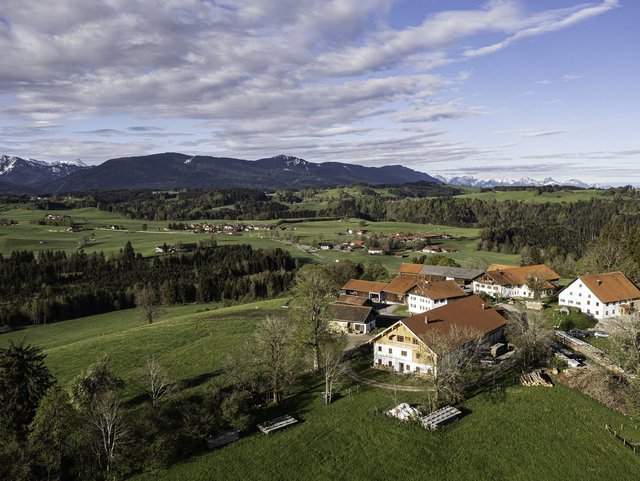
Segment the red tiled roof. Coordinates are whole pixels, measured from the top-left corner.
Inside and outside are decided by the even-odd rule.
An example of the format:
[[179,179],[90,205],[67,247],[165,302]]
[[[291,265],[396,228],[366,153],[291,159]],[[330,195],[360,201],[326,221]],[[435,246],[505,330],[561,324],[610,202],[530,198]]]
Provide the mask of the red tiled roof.
[[620,272],[612,272],[600,274],[579,276],[578,279],[583,282],[588,289],[602,302],[614,302],[637,299],[640,299],[640,291],[625,275]]
[[406,273],[419,274],[423,266],[422,264],[404,263],[402,263],[398,269],[399,274],[400,273]]
[[549,281],[555,281],[560,279],[560,275],[542,263],[538,265],[516,267],[511,267],[485,271],[487,275],[500,285],[522,285],[526,284],[529,278],[533,277],[546,280],[542,287],[550,289],[554,287]]
[[384,292],[388,292],[394,294],[404,294],[409,291],[416,286],[417,281],[413,278],[401,277],[396,277],[384,288]]
[[433,300],[465,297],[466,293],[462,290],[456,282],[452,280],[448,280],[444,281],[441,281],[429,283],[418,284],[415,289],[411,291],[417,295],[427,297]]
[[382,282],[369,281],[356,279],[350,279],[341,289],[378,293],[382,292],[387,284],[388,283]]

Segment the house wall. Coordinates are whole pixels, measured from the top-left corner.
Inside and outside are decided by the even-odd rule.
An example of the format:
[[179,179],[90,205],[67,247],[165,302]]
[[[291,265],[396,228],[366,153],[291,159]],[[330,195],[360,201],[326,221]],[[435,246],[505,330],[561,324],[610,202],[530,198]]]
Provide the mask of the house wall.
[[390,369],[395,372],[427,374],[432,373],[435,360],[431,353],[422,345],[411,331],[400,325],[386,334],[375,342],[373,347],[374,359],[374,367]]
[[409,312],[416,313],[425,312],[434,308],[443,306],[448,303],[449,299],[445,299],[433,300],[427,297],[414,294],[409,294],[408,299],[408,308]]
[[577,307],[580,311],[597,319],[601,319],[617,317],[622,314],[620,306],[624,304],[634,305],[634,300],[623,300],[614,302],[604,303],[598,299],[592,291],[577,278],[559,294],[558,302],[560,306]]
[[329,322],[330,326],[334,331],[347,333],[350,332],[356,332],[368,333],[376,327],[375,319],[371,319],[365,323],[359,323],[343,321],[334,320]]
[[[501,286],[494,282],[482,279],[480,280],[473,281],[473,291],[475,295],[480,292],[485,293],[495,298],[497,297],[508,298],[534,298],[534,294],[526,284],[522,285],[508,286]],[[541,297],[546,297],[553,294],[553,290],[541,291]]]

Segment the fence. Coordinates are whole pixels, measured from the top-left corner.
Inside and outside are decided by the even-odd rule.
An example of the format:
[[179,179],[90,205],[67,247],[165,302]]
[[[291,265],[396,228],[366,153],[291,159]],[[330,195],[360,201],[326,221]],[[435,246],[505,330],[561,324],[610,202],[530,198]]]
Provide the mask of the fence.
[[620,435],[620,434],[607,424],[606,423],[605,429],[612,434],[620,441],[626,446],[633,450],[633,453],[640,454],[640,444],[631,442]]

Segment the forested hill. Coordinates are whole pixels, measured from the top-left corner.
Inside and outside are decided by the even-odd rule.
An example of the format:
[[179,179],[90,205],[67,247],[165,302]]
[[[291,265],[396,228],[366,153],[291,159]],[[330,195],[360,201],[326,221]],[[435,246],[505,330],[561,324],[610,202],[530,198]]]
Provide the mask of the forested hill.
[[348,185],[355,182],[365,182],[373,185],[395,183],[400,184],[419,181],[428,181],[438,185],[442,182],[424,173],[398,165],[372,167],[336,162],[314,163],[294,157],[281,155],[253,161],[239,159],[204,156],[190,156],[178,153],[163,153],[145,156],[111,159],[97,166],[76,173],[42,186],[41,190],[45,192],[67,192],[84,190],[133,188],[138,189],[159,189],[221,187],[243,187],[266,188]]

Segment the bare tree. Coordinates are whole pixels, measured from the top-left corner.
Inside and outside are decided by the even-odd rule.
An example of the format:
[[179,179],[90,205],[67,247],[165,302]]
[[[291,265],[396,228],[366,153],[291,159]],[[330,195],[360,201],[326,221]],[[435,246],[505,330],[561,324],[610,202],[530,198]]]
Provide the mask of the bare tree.
[[528,288],[533,294],[535,299],[538,300],[541,298],[542,293],[546,290],[545,288],[546,284],[547,286],[548,278],[547,274],[541,271],[536,271],[528,274],[526,278],[526,284]]
[[429,329],[422,339],[429,349],[429,354],[433,363],[433,369],[431,375],[431,382],[426,391],[428,406],[432,411],[438,408],[443,400],[455,403],[463,400],[465,390],[470,383],[479,357],[486,343],[483,334],[477,329],[467,326],[460,326],[455,324],[446,330]]
[[640,312],[636,312],[619,316],[608,321],[608,329],[611,335],[609,353],[614,360],[619,363],[624,370],[635,374],[640,374]]
[[330,404],[332,400],[334,390],[339,388],[340,384],[345,377],[348,371],[348,366],[343,360],[343,353],[338,344],[333,344],[324,348],[321,354],[321,368],[324,375],[325,385],[325,391],[324,398],[326,404]]
[[519,348],[523,363],[525,368],[538,364],[546,360],[550,354],[550,346],[552,338],[552,331],[544,326],[544,318],[542,314],[538,312],[530,312],[526,313],[510,312],[507,327],[507,339],[513,344]]
[[89,412],[89,420],[94,429],[94,436],[92,436],[92,448],[97,458],[100,468],[104,471],[107,478],[114,477],[114,469],[117,462],[121,447],[127,436],[127,431],[121,408],[120,392],[116,391],[106,391],[95,397],[91,404]]
[[311,350],[313,355],[313,369],[317,372],[320,368],[320,347],[322,343],[332,336],[329,328],[327,308],[330,303],[334,301],[339,288],[325,266],[307,265],[298,271],[294,288],[294,305],[297,309],[296,315],[300,329],[300,334],[303,341]]
[[253,360],[256,371],[266,389],[271,393],[272,402],[277,405],[281,402],[285,393],[296,381],[301,371],[300,366],[300,354],[296,349],[297,333],[294,324],[288,319],[281,317],[268,317],[260,324],[256,335],[255,350],[253,354]]
[[156,290],[151,287],[143,287],[135,292],[135,301],[140,319],[151,324],[161,312],[160,298]]
[[140,375],[141,380],[144,387],[151,400],[153,406],[157,406],[164,397],[176,391],[177,387],[177,383],[172,379],[168,371],[159,361],[155,356],[148,356],[146,360],[146,365]]

